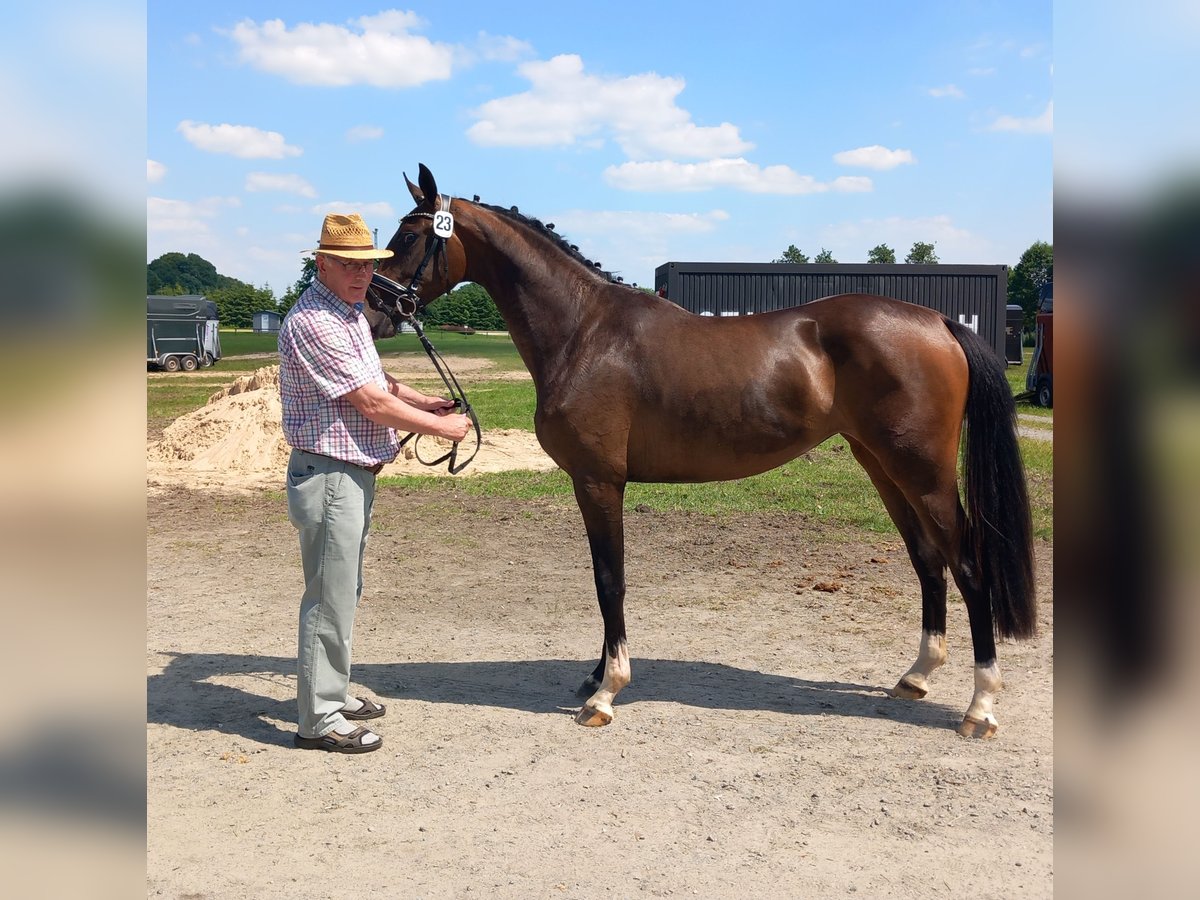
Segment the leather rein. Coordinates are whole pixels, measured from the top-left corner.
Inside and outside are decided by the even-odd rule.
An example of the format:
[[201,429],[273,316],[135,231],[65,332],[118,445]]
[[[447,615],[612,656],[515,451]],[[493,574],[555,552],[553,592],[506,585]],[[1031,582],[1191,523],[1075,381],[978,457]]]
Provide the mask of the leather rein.
[[[476,457],[482,442],[481,429],[476,415],[457,379],[443,358],[426,336],[415,315],[424,305],[417,293],[416,288],[427,264],[439,256],[448,268],[444,250],[447,239],[431,233],[427,237],[426,252],[407,287],[378,273],[374,273],[367,291],[367,300],[372,308],[389,316],[393,323],[405,322],[413,329],[443,382],[456,409],[469,417],[473,425],[476,443],[470,455],[460,462],[458,458],[459,442],[454,442],[450,450],[436,459],[427,461],[421,457],[418,449],[421,434],[410,432],[399,443],[400,448],[415,438],[413,448],[418,462],[427,466],[435,466],[448,461],[448,472],[453,475],[458,474]],[[417,217],[433,217],[430,213],[416,212],[404,217],[401,221]]]

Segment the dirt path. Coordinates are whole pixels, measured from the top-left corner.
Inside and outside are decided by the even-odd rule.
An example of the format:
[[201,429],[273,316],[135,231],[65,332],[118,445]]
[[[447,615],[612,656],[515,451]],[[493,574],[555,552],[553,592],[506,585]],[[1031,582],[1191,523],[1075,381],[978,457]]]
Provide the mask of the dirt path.
[[1049,442],[1053,442],[1053,421],[1047,418],[1028,414],[1018,414],[1018,427],[1019,433],[1022,437]]
[[356,758],[293,750],[294,636],[300,578],[295,538],[280,491],[213,492],[163,483],[148,497],[148,896],[176,898],[445,897],[1049,897],[1053,892],[1052,548],[1039,547],[1040,638],[999,649],[1007,689],[996,702],[1001,734],[989,743],[960,739],[953,731],[971,695],[971,659],[965,611],[955,595],[950,610],[951,659],[925,702],[892,701],[883,694],[915,655],[921,614],[915,580],[898,538],[861,535],[832,543],[817,523],[798,518],[726,518],[630,511],[627,615],[634,681],[619,697],[614,724],[599,730],[574,725],[575,688],[594,663],[602,633],[579,515],[572,505],[469,498],[452,487],[432,496],[381,490],[355,637],[356,688],[388,704],[382,751]]

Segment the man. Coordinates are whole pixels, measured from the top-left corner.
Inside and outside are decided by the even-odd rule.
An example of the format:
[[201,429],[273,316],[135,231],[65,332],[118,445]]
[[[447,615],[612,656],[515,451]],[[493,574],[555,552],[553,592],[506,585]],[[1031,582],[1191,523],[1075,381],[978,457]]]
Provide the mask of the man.
[[317,276],[286,316],[278,336],[284,435],[293,449],[286,474],[289,518],[298,531],[306,587],[300,607],[298,654],[298,730],[294,740],[296,747],[357,754],[380,749],[383,738],[358,722],[383,717],[386,708],[372,701],[348,696],[353,622],[362,590],[363,559],[371,517],[377,472],[398,454],[397,430],[462,441],[471,426],[467,416],[453,413],[452,401],[422,394],[384,373],[362,309],[376,260],[392,256],[392,251],[375,249],[370,231],[360,216],[331,214],[324,219],[319,246],[314,250]]

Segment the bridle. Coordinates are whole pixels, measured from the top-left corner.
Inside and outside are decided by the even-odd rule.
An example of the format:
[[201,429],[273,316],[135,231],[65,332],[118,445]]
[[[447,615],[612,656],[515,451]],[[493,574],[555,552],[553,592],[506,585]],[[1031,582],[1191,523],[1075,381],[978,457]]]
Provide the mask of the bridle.
[[[462,471],[476,456],[482,443],[481,429],[476,415],[459,383],[447,364],[426,336],[416,316],[425,305],[416,290],[424,270],[430,261],[441,257],[448,278],[448,261],[445,254],[446,238],[435,234],[431,231],[427,237],[426,250],[407,287],[375,271],[367,290],[367,301],[373,310],[386,314],[394,323],[405,322],[413,329],[442,380],[456,409],[469,417],[474,427],[476,443],[473,451],[464,461],[457,462],[459,442],[454,442],[448,452],[431,461],[422,459],[417,449],[421,435],[413,431],[400,440],[400,448],[414,438],[414,452],[418,461],[427,466],[435,466],[448,460],[448,473],[455,475]],[[400,221],[421,217],[433,219],[433,213],[415,212],[404,216]],[[449,209],[449,201],[443,207]]]
[[[439,236],[431,230],[426,237],[426,247],[424,256],[415,270],[407,289],[414,294],[426,267],[432,259],[440,258],[442,262],[443,273],[448,279],[448,258],[445,253],[447,238]],[[425,212],[413,212],[400,219],[400,223],[416,218],[425,218],[434,219],[434,214]],[[449,201],[445,206],[449,208]]]

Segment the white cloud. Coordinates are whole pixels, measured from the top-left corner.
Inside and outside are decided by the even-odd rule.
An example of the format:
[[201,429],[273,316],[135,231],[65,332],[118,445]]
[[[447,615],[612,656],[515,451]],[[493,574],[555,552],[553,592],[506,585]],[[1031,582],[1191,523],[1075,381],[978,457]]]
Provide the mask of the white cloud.
[[1053,132],[1053,101],[1049,101],[1045,109],[1040,115],[1029,118],[1023,118],[1006,115],[1001,115],[989,126],[988,130],[1032,134],[1047,134]]
[[863,176],[840,176],[828,183],[831,190],[842,193],[864,193],[873,191],[873,183],[869,177]]
[[988,66],[984,67],[974,67],[969,70],[968,74],[974,77],[978,77],[991,76],[997,74],[997,68],[993,66]]
[[271,131],[264,131],[251,126],[226,124],[214,125],[184,120],[176,128],[192,145],[206,152],[227,154],[246,159],[264,158],[277,159],[302,155],[301,148],[287,144],[282,134]]
[[571,210],[557,212],[547,217],[566,238],[580,247],[585,257],[600,261],[604,269],[619,275],[628,283],[638,282],[646,286],[653,285],[654,269],[666,259],[683,259],[697,237],[719,232],[721,224],[731,219],[727,211],[715,209],[707,212],[689,213]]
[[346,133],[346,140],[350,142],[355,143],[370,140],[376,140],[382,138],[384,134],[384,130],[382,127],[370,125],[361,125],[350,128]]
[[210,236],[209,221],[217,217],[223,209],[240,207],[240,201],[235,197],[212,197],[193,202],[150,196],[147,200],[147,231],[150,235],[168,233],[182,237],[200,238]]
[[666,234],[699,234],[712,232],[723,222],[731,218],[727,212],[718,209],[703,213],[673,213],[661,212],[572,210],[556,214],[554,218],[556,229],[568,233],[601,234],[621,230],[629,231],[641,237]]
[[603,175],[610,185],[623,190],[680,192],[723,188],[763,194],[798,195],[827,192],[868,192],[874,188],[870,178],[861,176],[843,176],[828,182],[820,182],[808,175],[801,175],[784,165],[762,167],[740,158],[726,158],[697,163],[680,163],[672,161],[630,162],[606,168]]
[[837,153],[833,157],[834,161],[843,166],[866,168],[881,171],[889,170],[904,164],[915,164],[916,160],[911,151],[906,149],[891,150],[880,145],[871,145]]
[[411,32],[423,25],[422,19],[414,13],[389,10],[370,16],[358,17],[346,25],[322,23],[299,23],[290,29],[280,18],[259,23],[246,19],[235,26],[229,36],[240,48],[239,58],[250,65],[298,84],[332,86],[363,84],[386,88],[405,88],[451,77],[456,50],[452,45],[436,43]]
[[948,84],[943,86],[935,87],[929,89],[928,94],[933,97],[938,98],[944,98],[961,99],[965,97],[965,93],[954,84]]
[[[196,253],[214,264],[218,271],[255,285],[269,284],[279,295],[300,276],[304,252],[316,246],[322,220],[318,217],[311,223],[312,235],[278,234],[249,225],[221,220],[229,210],[236,211],[241,205],[237,197],[212,197],[193,202],[152,197],[147,200],[147,260],[171,251]],[[305,211],[300,214],[299,222],[304,220]]]
[[683,80],[650,73],[610,78],[587,74],[580,56],[563,54],[546,61],[527,62],[517,71],[532,84],[529,91],[488,101],[473,112],[478,120],[466,133],[473,142],[486,146],[563,146],[593,143],[611,137],[631,159],[646,159],[658,156],[679,156],[704,159],[743,153],[754,146],[741,138],[736,125],[699,126],[692,122],[690,113],[676,105],[676,98],[686,86]]
[[844,262],[865,261],[868,250],[881,242],[894,249],[898,261],[902,261],[916,241],[933,243],[940,262],[946,264],[994,264],[1001,261],[996,258],[997,250],[988,240],[956,225],[948,214],[914,218],[890,217],[837,224],[821,229],[821,244],[830,248],[838,259]]
[[485,60],[500,62],[514,62],[520,58],[532,55],[533,49],[529,43],[510,36],[494,36],[481,31],[477,38],[477,52]]
[[162,180],[165,176],[167,171],[167,167],[161,163],[151,159],[147,159],[147,181],[151,183],[156,183]]
[[317,191],[308,181],[296,174],[252,172],[247,174],[245,184],[245,190],[249,192],[265,192],[269,191],[291,193],[306,197],[313,198],[317,197]]

